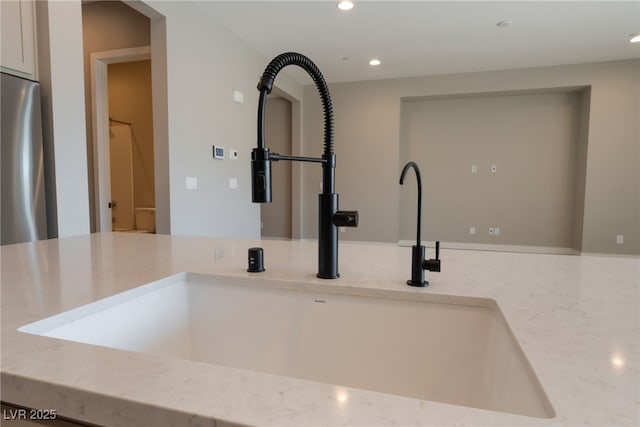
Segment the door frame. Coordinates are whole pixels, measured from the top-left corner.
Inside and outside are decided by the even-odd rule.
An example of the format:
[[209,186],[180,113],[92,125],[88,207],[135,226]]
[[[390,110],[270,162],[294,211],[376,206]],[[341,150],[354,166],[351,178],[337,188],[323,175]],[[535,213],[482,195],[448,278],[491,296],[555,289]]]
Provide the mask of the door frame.
[[101,232],[112,231],[111,214],[109,206],[111,198],[109,140],[109,114],[108,91],[108,64],[138,61],[151,59],[151,46],[138,47],[90,53],[91,72],[92,108],[92,128],[94,148],[94,189],[95,193],[96,231]]

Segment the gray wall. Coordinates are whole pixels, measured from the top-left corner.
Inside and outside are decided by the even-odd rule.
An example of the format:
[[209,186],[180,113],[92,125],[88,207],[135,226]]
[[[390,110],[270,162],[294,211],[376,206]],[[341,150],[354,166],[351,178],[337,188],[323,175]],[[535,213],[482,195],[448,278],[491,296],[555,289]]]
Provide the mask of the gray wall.
[[[570,249],[573,245],[573,230],[579,124],[580,93],[575,91],[565,93],[514,94],[426,99],[406,99],[401,106],[401,125],[400,158],[402,165],[410,160],[417,162],[421,170],[423,186],[422,240],[547,247]],[[416,180],[412,175],[400,193],[400,240],[416,240]],[[489,227],[500,229],[500,234],[489,234]],[[476,234],[470,235],[470,226],[476,227]],[[491,171],[492,164],[496,166],[496,172]],[[472,173],[473,164],[478,170]]]
[[[401,207],[398,179],[402,165],[401,150],[401,103],[404,98],[436,96],[454,96],[531,90],[544,91],[560,88],[590,88],[581,94],[578,104],[578,126],[576,158],[572,175],[576,177],[573,206],[579,206],[574,211],[573,229],[582,220],[582,233],[572,231],[571,246],[578,246],[582,252],[597,253],[640,254],[640,162],[638,118],[639,114],[640,60],[550,67],[337,84],[330,85],[336,120],[335,133],[337,160],[337,190],[340,194],[342,208],[360,210],[360,227],[347,230],[340,238],[351,240],[397,242],[401,237],[399,226]],[[303,117],[303,154],[308,155],[320,154],[322,145],[322,116],[321,105],[313,86],[305,86]],[[306,165],[302,168],[302,201],[300,205],[303,237],[313,239],[316,235],[315,214],[320,168]],[[624,245],[615,244],[618,234],[624,235]],[[588,111],[588,124],[584,122],[584,111]],[[584,186],[579,182],[583,167]],[[582,198],[585,214],[580,215]]]

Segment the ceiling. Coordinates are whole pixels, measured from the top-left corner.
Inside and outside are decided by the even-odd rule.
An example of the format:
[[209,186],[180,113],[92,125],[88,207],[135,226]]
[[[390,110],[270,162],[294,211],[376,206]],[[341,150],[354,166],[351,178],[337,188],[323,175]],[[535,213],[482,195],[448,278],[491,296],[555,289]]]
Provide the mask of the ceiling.
[[[629,44],[629,35],[640,31],[640,1],[396,1],[354,0],[355,8],[345,13],[338,9],[334,0],[310,1],[235,1],[196,1],[197,7],[227,28],[268,59],[286,51],[295,51],[305,54],[317,64],[328,83],[340,82],[556,65],[640,58],[640,43]],[[310,78],[301,70],[288,69],[289,74],[302,84],[311,84]],[[383,62],[377,67],[368,66],[368,62],[374,56]],[[512,24],[503,28],[495,25],[504,19]]]

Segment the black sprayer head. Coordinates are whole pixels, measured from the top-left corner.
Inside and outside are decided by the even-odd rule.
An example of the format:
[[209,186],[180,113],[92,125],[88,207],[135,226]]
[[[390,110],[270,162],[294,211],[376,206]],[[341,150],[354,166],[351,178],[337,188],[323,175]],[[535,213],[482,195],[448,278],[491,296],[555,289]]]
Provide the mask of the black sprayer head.
[[252,152],[251,170],[252,176],[252,202],[257,203],[269,203],[272,201],[271,180],[271,161],[269,158],[269,150],[267,149],[254,148]]

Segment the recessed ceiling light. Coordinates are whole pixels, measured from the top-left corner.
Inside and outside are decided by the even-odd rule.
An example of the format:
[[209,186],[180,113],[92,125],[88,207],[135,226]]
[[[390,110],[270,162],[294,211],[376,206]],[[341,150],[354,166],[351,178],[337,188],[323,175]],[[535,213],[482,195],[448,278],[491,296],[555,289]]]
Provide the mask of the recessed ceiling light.
[[354,6],[353,2],[348,0],[343,0],[339,2],[338,2],[337,6],[339,9],[344,11],[351,10]]
[[381,64],[381,61],[378,59],[372,59],[369,61],[369,65],[373,66],[377,66]]
[[496,25],[497,27],[501,27],[501,28],[510,26],[512,24],[511,21],[505,20],[501,20],[503,21],[499,21]]
[[630,39],[628,40],[632,43],[640,43],[640,33],[634,33],[629,35]]

